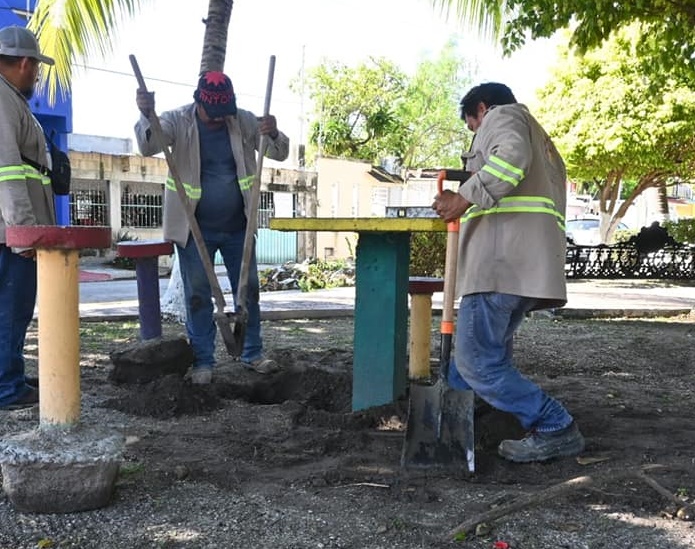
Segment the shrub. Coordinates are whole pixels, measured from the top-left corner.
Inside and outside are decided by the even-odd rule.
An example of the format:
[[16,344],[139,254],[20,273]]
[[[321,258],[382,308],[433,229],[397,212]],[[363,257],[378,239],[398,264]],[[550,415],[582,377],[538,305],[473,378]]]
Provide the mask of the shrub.
[[447,232],[415,232],[411,234],[410,247],[410,268],[409,272],[410,276],[436,277],[442,278],[444,274],[447,236]]
[[[116,255],[111,262],[112,265],[117,268],[133,270],[135,269],[135,259],[123,257]],[[126,242],[137,241],[138,239],[137,235],[132,234],[126,230],[121,229],[118,233],[117,238],[116,237],[117,242]]]
[[691,218],[681,219],[677,221],[668,221],[663,224],[670,236],[672,236],[677,242],[687,244],[695,244],[695,219]]

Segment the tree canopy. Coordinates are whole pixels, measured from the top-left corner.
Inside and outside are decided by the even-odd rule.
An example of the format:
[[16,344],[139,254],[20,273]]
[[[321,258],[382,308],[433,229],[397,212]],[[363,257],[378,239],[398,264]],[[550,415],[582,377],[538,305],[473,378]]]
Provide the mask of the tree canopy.
[[[595,181],[600,192],[601,212],[613,216],[612,225],[616,225],[634,199],[647,188],[663,185],[689,176],[695,164],[695,92],[671,78],[661,78],[655,83],[653,74],[646,74],[641,70],[644,61],[638,46],[644,39],[640,26],[636,24],[612,35],[602,47],[578,56],[565,49],[549,82],[540,92],[539,116],[565,158],[570,178]],[[636,184],[620,208],[616,210],[619,185],[625,180],[634,180]]]
[[642,58],[648,60],[644,67],[657,73],[670,72],[689,81],[695,80],[695,42],[692,38],[692,31],[695,26],[695,2],[691,0],[447,0],[431,0],[432,4],[448,13],[452,12],[469,26],[489,31],[493,37],[503,33],[502,42],[505,50],[509,52],[523,45],[528,37],[535,38],[549,37],[559,30],[571,27],[571,43],[581,53],[600,46],[612,32],[625,28],[636,22],[642,26],[644,41],[638,45]]
[[464,126],[458,114],[458,103],[460,96],[470,84],[470,66],[455,53],[455,45],[453,41],[445,47],[437,59],[421,61],[412,77],[408,76],[392,62],[383,58],[372,58],[353,67],[334,61],[326,61],[309,72],[306,83],[314,108],[309,141],[314,150],[320,154],[376,162],[387,157],[395,157],[403,167],[459,166],[461,150],[465,143]]

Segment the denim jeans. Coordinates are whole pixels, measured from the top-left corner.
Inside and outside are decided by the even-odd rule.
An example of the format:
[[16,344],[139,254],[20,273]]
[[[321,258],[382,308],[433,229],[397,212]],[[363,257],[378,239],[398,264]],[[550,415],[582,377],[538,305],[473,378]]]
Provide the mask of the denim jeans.
[[23,396],[29,389],[25,382],[24,345],[27,329],[32,319],[36,300],[37,283],[36,264],[33,258],[26,258],[14,253],[5,244],[0,244],[0,406],[11,404]]
[[536,299],[490,292],[467,295],[462,298],[457,319],[455,349],[455,367],[465,382],[484,400],[495,408],[515,415],[525,430],[534,429],[540,432],[554,431],[567,427],[574,419],[560,403],[543,392],[539,386],[524,376],[516,369],[513,359],[513,336],[527,312],[535,306]]
[[[213,306],[211,289],[193,237],[190,235],[185,248],[177,245],[177,249],[184,288],[186,307],[186,329],[195,357],[194,368],[212,368],[215,363],[214,353],[215,347],[216,327],[213,316]],[[222,256],[236,302],[245,235],[245,230],[232,233],[223,233],[201,230],[212,263],[218,250]],[[243,350],[240,358],[244,362],[251,362],[262,357],[262,345],[260,321],[259,284],[256,260],[254,251],[251,256],[248,275],[247,302],[248,317]]]

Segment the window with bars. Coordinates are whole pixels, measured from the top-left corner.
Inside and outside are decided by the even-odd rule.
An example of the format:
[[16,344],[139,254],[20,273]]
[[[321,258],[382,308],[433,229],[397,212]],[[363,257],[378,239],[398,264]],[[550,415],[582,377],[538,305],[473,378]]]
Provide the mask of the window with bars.
[[69,197],[70,221],[71,225],[84,226],[109,226],[107,182],[103,181],[73,181],[72,187]]
[[274,215],[275,210],[274,197],[272,192],[265,191],[261,191],[259,198],[258,221],[258,228],[269,228],[270,224],[270,220]]
[[140,228],[158,228],[162,226],[164,185],[158,184],[139,185],[137,184],[124,184],[121,194],[121,224],[123,227]]

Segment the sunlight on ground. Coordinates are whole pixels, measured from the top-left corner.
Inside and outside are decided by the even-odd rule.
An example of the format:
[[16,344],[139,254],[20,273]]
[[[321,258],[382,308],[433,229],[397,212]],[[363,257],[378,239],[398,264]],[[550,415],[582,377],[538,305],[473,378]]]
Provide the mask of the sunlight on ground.
[[162,545],[165,546],[173,542],[189,542],[201,539],[201,532],[189,529],[176,529],[168,528],[165,530],[158,532],[157,530],[164,527],[162,526],[149,528],[151,529],[153,534],[153,540]]

